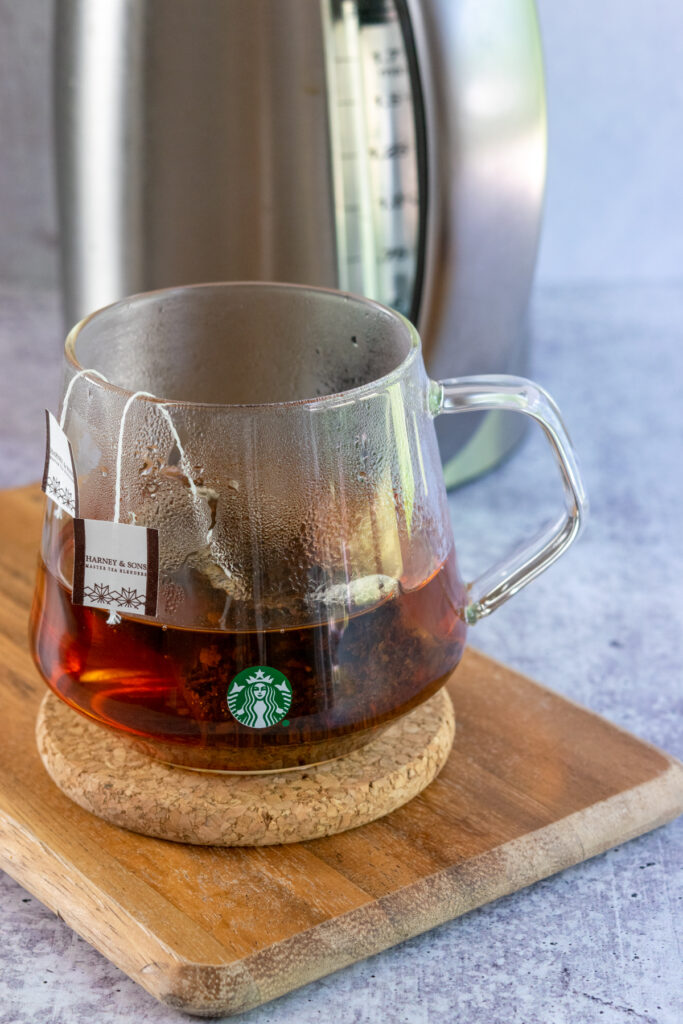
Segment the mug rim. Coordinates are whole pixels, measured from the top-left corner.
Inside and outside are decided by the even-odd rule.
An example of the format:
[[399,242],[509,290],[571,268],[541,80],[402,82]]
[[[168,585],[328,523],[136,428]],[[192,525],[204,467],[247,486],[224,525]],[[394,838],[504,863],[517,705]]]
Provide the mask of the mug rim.
[[[368,297],[332,288],[275,281],[251,281],[203,282],[169,287],[131,294],[95,310],[82,319],[70,329],[65,339],[64,352],[66,361],[76,374],[80,374],[91,383],[102,390],[130,397],[137,395],[136,400],[182,408],[201,408],[218,410],[253,411],[261,409],[299,408],[311,406],[338,407],[376,395],[403,377],[412,366],[422,349],[420,336],[415,326],[400,312]],[[104,313],[153,296],[168,296],[194,290],[218,288],[222,289],[247,288],[305,292],[326,295],[352,302],[389,315],[408,332],[409,349],[401,362],[387,373],[357,386],[329,394],[275,402],[245,403],[211,403],[166,398],[138,392],[122,387],[99,376],[93,367],[83,367],[76,356],[75,345],[83,329]]]

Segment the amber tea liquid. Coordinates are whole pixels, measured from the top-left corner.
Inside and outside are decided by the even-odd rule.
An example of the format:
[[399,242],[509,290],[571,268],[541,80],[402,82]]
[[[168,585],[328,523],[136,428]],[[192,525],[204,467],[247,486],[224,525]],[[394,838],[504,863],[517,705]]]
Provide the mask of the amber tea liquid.
[[[462,617],[466,596],[452,552],[435,573],[414,589],[396,592],[368,610],[303,628],[245,632],[180,629],[125,615],[117,625],[107,625],[108,612],[71,604],[71,590],[41,563],[31,619],[32,646],[36,663],[52,690],[74,708],[106,726],[122,730],[157,757],[174,764],[206,769],[241,771],[278,770],[325,761],[359,747],[384,726],[438,691],[462,656],[466,630]],[[233,678],[246,667],[266,665],[284,674],[291,686],[291,704],[284,719],[271,727],[251,728],[235,720],[228,705],[227,692]]]

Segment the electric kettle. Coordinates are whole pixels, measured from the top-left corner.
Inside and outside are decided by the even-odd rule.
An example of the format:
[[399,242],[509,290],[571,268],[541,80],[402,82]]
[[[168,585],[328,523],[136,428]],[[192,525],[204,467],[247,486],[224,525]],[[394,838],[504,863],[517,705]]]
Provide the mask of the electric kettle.
[[[540,42],[534,0],[163,0],[57,0],[55,37],[57,170],[65,312],[68,324],[125,295],[173,285],[220,280],[275,280],[334,287],[375,298],[407,315],[420,330],[430,374],[525,373],[528,350],[526,311],[537,247],[545,177],[545,103]],[[439,438],[448,486],[493,466],[519,439],[519,417],[494,412],[444,422]]]

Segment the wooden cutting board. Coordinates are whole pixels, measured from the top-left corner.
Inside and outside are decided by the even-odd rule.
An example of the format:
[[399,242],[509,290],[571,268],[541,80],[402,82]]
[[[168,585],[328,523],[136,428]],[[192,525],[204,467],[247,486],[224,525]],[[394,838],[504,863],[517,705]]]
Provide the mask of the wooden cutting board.
[[153,995],[176,1008],[200,1015],[228,1014],[246,1010],[667,822],[683,811],[683,768],[678,762],[584,709],[471,650],[448,684],[458,717],[455,749],[440,776],[420,796],[382,820],[332,837],[286,846],[223,849],[193,847],[142,837],[107,824],[67,800],[42,769],[34,743],[35,716],[44,688],[28,653],[26,634],[43,501],[36,489],[0,493],[0,690],[4,727],[0,756],[0,866]]

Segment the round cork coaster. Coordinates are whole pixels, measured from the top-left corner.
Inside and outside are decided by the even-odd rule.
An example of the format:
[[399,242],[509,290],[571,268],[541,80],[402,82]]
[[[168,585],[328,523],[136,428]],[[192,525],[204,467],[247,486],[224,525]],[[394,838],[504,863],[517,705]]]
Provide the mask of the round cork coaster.
[[145,835],[197,845],[256,846],[304,841],[333,834],[370,822],[398,808],[418,794],[436,777],[448,758],[456,729],[452,703],[444,688],[361,749],[332,762],[308,768],[268,774],[224,775],[171,767],[139,751],[124,738],[86,719],[49,692],[42,701],[36,728],[38,750],[47,771],[59,788],[80,806],[111,823]]

